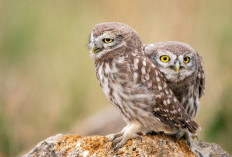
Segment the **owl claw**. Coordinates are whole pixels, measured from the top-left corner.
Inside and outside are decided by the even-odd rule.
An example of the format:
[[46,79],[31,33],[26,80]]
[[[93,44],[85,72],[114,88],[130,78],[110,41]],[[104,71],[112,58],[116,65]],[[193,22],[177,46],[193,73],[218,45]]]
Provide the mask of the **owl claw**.
[[130,135],[128,136],[124,134],[124,135],[121,136],[117,138],[113,141],[112,142],[112,146],[114,151],[116,151],[120,148],[127,143],[128,140],[135,138],[138,140],[140,140],[141,143],[142,141],[142,137],[137,134]]
[[182,130],[178,132],[175,136],[176,140],[180,140],[181,138],[185,138],[186,136],[186,139],[188,135],[187,132],[186,133],[184,129],[182,132]]
[[192,134],[189,132],[185,130],[181,130],[175,135],[177,136],[175,136],[177,140],[185,139],[187,143],[191,150],[192,146],[192,141],[191,140],[195,138],[197,138],[198,141],[198,136],[196,134]]
[[124,135],[123,134],[123,132],[118,132],[120,133],[112,134],[105,136],[109,139],[106,141],[106,143],[114,141],[114,140],[120,136]]
[[121,136],[119,137],[118,137],[113,140],[112,141],[112,147],[113,147],[119,143],[123,140],[123,137]]
[[194,139],[200,140],[199,139],[198,137],[197,134],[193,134],[190,136]]
[[112,140],[112,141],[116,140],[116,139],[121,137],[123,134],[123,132],[121,132],[116,134],[115,134]]
[[181,130],[176,133],[165,133],[165,135],[172,136],[175,138],[175,141],[183,139],[186,140],[187,143],[190,148],[192,148],[192,144],[191,139],[197,138],[198,141],[198,136],[196,134],[192,134],[185,130]]
[[124,127],[122,131],[114,135],[110,135],[106,136],[110,139],[107,140],[107,142],[112,141],[111,147],[112,147],[115,152],[117,150],[127,143],[128,140],[135,138],[141,141],[142,141],[142,137],[137,134],[138,131],[139,133],[139,126],[137,125],[131,124],[133,125],[128,125],[125,127]]
[[110,134],[105,136],[107,137],[105,138],[109,138],[106,140],[106,143],[111,142],[109,141],[113,141],[112,140],[115,135],[116,134]]
[[119,140],[120,142],[119,141],[113,149],[115,151],[116,151],[124,145],[126,144],[129,139],[130,138],[124,138]]
[[135,138],[141,142],[143,141],[143,138],[137,134],[136,133]]

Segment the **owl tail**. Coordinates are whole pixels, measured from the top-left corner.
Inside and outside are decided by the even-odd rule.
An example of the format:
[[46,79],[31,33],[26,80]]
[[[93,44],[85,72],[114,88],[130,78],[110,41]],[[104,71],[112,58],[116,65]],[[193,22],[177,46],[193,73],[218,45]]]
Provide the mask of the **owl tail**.
[[187,121],[186,125],[188,129],[190,132],[195,134],[196,132],[201,130],[201,128],[196,122],[192,121],[188,122]]

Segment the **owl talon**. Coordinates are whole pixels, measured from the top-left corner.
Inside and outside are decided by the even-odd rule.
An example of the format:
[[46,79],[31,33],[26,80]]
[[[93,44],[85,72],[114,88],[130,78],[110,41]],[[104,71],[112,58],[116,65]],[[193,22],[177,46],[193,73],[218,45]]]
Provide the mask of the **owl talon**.
[[117,145],[112,149],[115,151],[116,151],[120,148],[126,144],[129,139],[130,138],[124,137],[126,138],[121,139],[121,141],[117,143]]
[[194,134],[192,134],[189,132],[185,130],[181,130],[176,134],[175,138],[176,136],[176,140],[179,140],[184,139],[187,143],[190,148],[192,148],[192,144],[191,139],[195,138],[198,136]]
[[132,124],[133,125],[128,125],[125,127],[124,127],[122,131],[114,135],[111,141],[112,141],[111,147],[112,147],[115,152],[117,150],[127,143],[127,141],[133,138],[135,138],[141,141],[142,143],[142,137],[137,134],[138,131],[139,133],[139,130],[140,126]]
[[183,130],[182,132],[182,130],[178,132],[175,136],[176,140],[180,140],[181,138],[185,138],[186,134],[187,133]]
[[114,134],[110,134],[106,136],[108,139],[106,142],[106,143],[114,141],[115,139],[123,135],[123,132],[121,132]]
[[[130,135],[126,136],[124,133],[124,135],[117,138],[113,141],[112,146],[114,151],[116,151],[127,143],[127,141],[132,139],[135,138],[141,142],[142,142],[142,137],[137,134]],[[116,147],[113,147],[114,146]]]
[[198,136],[195,134],[193,134],[191,135],[192,139],[196,139],[199,140]]
[[176,133],[165,133],[165,135],[174,137],[174,141],[176,142],[178,140],[183,140],[181,139],[185,140],[190,148],[192,147],[192,144],[191,139],[197,138],[198,140],[198,136],[196,134],[192,134],[189,132],[185,130],[181,130]]
[[143,138],[139,135],[137,134],[136,133],[135,138],[141,142],[143,141]]
[[106,142],[106,143],[111,142],[115,135],[116,134],[110,134],[105,136],[107,137],[105,138],[108,138]]
[[123,134],[123,132],[118,132],[120,133],[115,134],[112,140],[113,141],[118,138],[122,136]]
[[112,142],[112,147],[113,147],[119,143],[123,140],[123,137],[121,136],[117,138],[115,138]]

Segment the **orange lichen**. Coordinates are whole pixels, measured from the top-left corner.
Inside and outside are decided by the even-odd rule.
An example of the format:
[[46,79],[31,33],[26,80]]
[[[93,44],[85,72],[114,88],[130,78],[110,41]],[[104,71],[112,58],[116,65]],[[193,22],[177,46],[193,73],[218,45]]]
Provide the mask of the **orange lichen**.
[[[95,136],[81,137],[77,135],[63,135],[59,134],[49,138],[41,142],[32,150],[26,155],[31,157],[38,156],[84,156],[82,157],[98,156],[102,157],[109,156],[115,156],[119,157],[130,156],[134,157],[145,156],[172,156],[170,157],[177,156],[184,156],[191,157],[196,156],[189,148],[185,142],[181,141],[176,141],[170,137],[160,135],[154,136],[142,136],[142,141],[135,139],[129,140],[123,147],[114,152],[111,146],[112,142],[106,142],[107,138],[103,136]],[[192,150],[201,156],[208,156],[211,154],[215,155],[216,154],[222,156],[230,156],[225,152],[217,145],[199,141],[194,141],[194,147]]]
[[81,136],[77,135],[64,135],[60,137],[57,141],[54,148],[55,148],[55,150],[59,152],[61,149],[64,150],[64,154],[68,154],[69,152],[74,150],[76,146],[77,141],[80,140]]
[[187,156],[195,156],[195,154],[189,150],[188,146],[183,141],[179,141],[175,142],[172,138],[165,136],[160,135],[156,136],[142,136],[143,140],[142,141],[135,139],[130,140],[126,143],[124,147],[116,151],[112,151],[114,150],[111,148],[111,142],[106,143],[107,139],[106,137],[102,136],[93,136],[83,137],[76,135],[62,135],[57,141],[54,147],[57,152],[61,152],[62,150],[63,155],[67,155],[75,151],[76,150],[83,153],[82,155],[85,156],[95,156],[93,155],[105,157],[106,156],[139,156],[144,153],[145,151],[148,156],[154,156],[154,154],[158,155],[159,156],[174,156],[177,154],[184,154]]
[[82,145],[81,143],[81,147],[80,145],[82,151],[88,151],[90,156],[94,153],[95,153],[99,150],[104,149],[106,149],[106,144],[107,138],[103,136],[91,136],[87,137],[83,137],[81,141]]

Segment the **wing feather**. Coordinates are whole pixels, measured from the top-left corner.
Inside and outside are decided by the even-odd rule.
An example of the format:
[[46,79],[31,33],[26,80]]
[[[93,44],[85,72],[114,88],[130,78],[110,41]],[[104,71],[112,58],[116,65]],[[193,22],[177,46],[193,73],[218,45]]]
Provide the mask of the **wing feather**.
[[[138,66],[134,71],[138,73],[140,77],[137,81],[137,83],[141,84],[141,86],[145,86],[153,93],[154,97],[153,96],[154,103],[148,105],[152,105],[153,111],[153,115],[157,117],[162,122],[167,125],[171,127],[180,128],[187,128],[190,132],[195,133],[199,128],[198,124],[190,119],[186,113],[183,107],[176,98],[173,93],[169,88],[164,77],[157,67],[146,57],[144,56],[136,56],[132,59],[137,62],[138,62]],[[149,75],[148,79],[147,81],[146,79],[146,75]],[[152,83],[152,86],[149,86],[149,83]],[[169,92],[165,92],[166,89]],[[144,66],[145,68],[142,67]],[[146,71],[143,70],[145,69]]]

